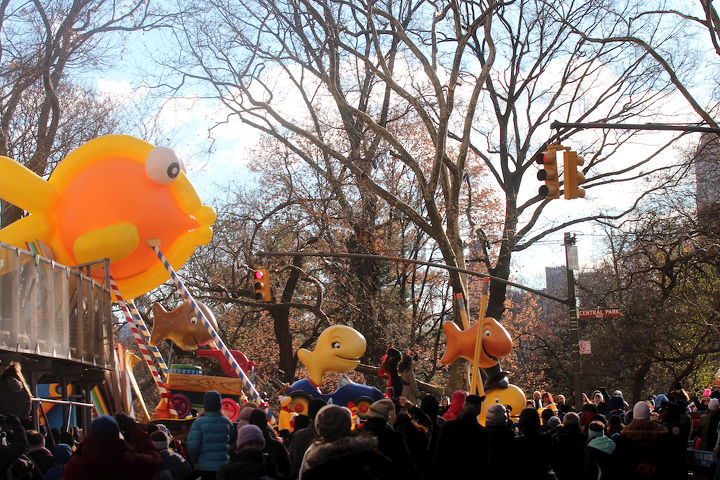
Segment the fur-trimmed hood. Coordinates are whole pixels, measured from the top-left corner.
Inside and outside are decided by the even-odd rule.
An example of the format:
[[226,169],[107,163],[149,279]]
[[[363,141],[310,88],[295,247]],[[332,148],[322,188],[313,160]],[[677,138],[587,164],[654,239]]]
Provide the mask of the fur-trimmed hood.
[[376,450],[377,446],[377,438],[371,435],[356,435],[352,436],[345,436],[331,442],[315,444],[307,454],[305,461],[308,468],[323,464],[330,459],[347,456],[350,456],[361,453]]
[[634,442],[644,445],[648,445],[668,433],[667,428],[653,420],[647,420],[635,419],[621,431],[621,435]]

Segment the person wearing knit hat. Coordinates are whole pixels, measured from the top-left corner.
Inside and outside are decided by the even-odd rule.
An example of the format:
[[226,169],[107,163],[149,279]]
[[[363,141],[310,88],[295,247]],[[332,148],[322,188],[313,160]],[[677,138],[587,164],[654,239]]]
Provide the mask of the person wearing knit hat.
[[63,476],[65,466],[68,462],[72,455],[72,449],[68,444],[60,443],[53,448],[53,458],[56,464],[45,473],[45,480],[61,480]]
[[326,401],[320,398],[314,398],[310,400],[307,413],[309,418],[308,426],[301,429],[295,430],[291,438],[288,448],[291,465],[291,473],[293,477],[297,477],[299,473],[305,453],[312,443],[316,435],[315,426],[314,422],[318,412],[322,408],[327,404]]
[[[461,412],[455,420],[449,420],[440,431],[435,452],[434,463],[437,469],[435,473],[438,478],[463,478],[468,471],[485,472],[489,467],[490,437],[487,429],[478,422],[478,416],[481,412],[483,397],[476,395],[463,395],[463,399]],[[455,404],[456,391],[453,395],[450,411]]]
[[385,398],[374,402],[370,407],[367,414],[368,418],[380,418],[394,426],[396,419],[396,414],[394,402],[390,399]]
[[457,390],[452,394],[450,406],[447,411],[442,417],[447,421],[454,420],[462,412],[462,408],[467,394],[461,390]]
[[698,448],[700,450],[711,451],[714,447],[717,441],[718,434],[717,433],[718,426],[720,423],[720,401],[714,397],[709,403],[707,411],[701,416],[698,427],[700,441]]
[[90,432],[97,434],[104,434],[117,436],[120,432],[120,429],[118,423],[115,418],[109,415],[105,414],[99,416],[92,421],[90,425]]
[[590,478],[602,480],[610,480],[618,478],[619,474],[613,455],[616,448],[616,443],[605,435],[605,426],[602,422],[596,421],[592,421],[588,426],[588,431],[589,441],[585,450],[584,470],[585,478]]
[[396,415],[394,402],[389,399],[382,399],[373,403],[368,410],[367,419],[362,427],[361,432],[365,435],[370,435],[377,439],[379,452],[392,460],[388,478],[420,478],[416,465],[407,446],[403,434],[395,430]]
[[256,404],[252,402],[248,402],[243,405],[238,416],[237,423],[237,428],[239,429],[243,426],[249,424],[249,418],[252,411],[258,408]]
[[488,409],[486,413],[485,426],[489,435],[492,452],[490,456],[487,474],[482,476],[489,478],[506,478],[508,475],[508,465],[512,465],[515,448],[515,434],[510,423],[508,422],[507,411],[504,405],[500,404],[493,404]]
[[[587,436],[581,431],[581,420],[579,415],[574,412],[567,412],[563,418],[562,425],[555,430],[552,436],[553,452],[555,459],[552,466],[559,479],[567,479],[582,478],[583,458]],[[528,441],[522,442],[527,447],[542,445],[538,442],[532,443],[532,437],[528,437]]]
[[[90,430],[70,458],[63,472],[63,480],[105,479],[109,480],[132,479],[150,479],[159,471],[161,464],[161,455],[155,448],[145,428],[128,415],[118,414],[116,418],[106,415],[98,416],[90,425]],[[124,439],[119,436],[122,429]]]
[[[618,478],[637,478],[638,472],[666,472],[670,470],[670,463],[672,459],[667,440],[668,430],[658,422],[651,419],[650,414],[650,408],[647,402],[639,401],[634,406],[632,410],[633,417],[631,422],[625,426],[615,440],[617,446],[614,453],[615,460],[620,470]],[[675,477],[662,477],[666,478],[677,478]]]
[[272,461],[274,468],[279,476],[288,477],[290,470],[290,457],[287,449],[283,443],[276,435],[273,429],[268,423],[267,413],[263,410],[259,408],[252,411],[249,417],[249,423],[258,427],[262,431],[265,441],[265,446],[262,453],[266,453]]
[[548,419],[547,426],[547,431],[552,433],[552,432],[555,428],[561,426],[562,422],[558,416],[553,416]]
[[35,464],[41,471],[44,474],[55,465],[52,453],[45,447],[45,437],[40,433],[34,430],[29,430],[26,432],[26,436],[28,443],[28,454]]
[[187,477],[193,470],[192,465],[181,455],[169,448],[170,438],[163,430],[156,430],[150,436],[154,446],[160,453],[162,461],[161,472],[163,478],[171,478],[174,480],[181,480]]
[[261,428],[254,424],[250,423],[238,429],[236,443],[236,452],[232,456],[230,462],[223,466],[218,472],[217,480],[242,479],[255,479],[286,478],[278,475],[276,467],[271,456],[263,454],[262,450],[265,446],[265,435]]
[[302,479],[303,474],[309,467],[308,458],[312,458],[314,450],[318,449],[321,445],[332,444],[337,441],[346,437],[350,434],[352,426],[352,413],[348,408],[333,404],[328,404],[319,409],[315,417],[314,426],[317,435],[319,439],[312,443],[305,453],[302,460],[298,478]]
[[500,425],[505,426],[507,422],[506,411],[505,407],[500,404],[494,404],[487,410],[486,417],[485,426],[487,427]]
[[220,412],[222,403],[221,395],[216,391],[209,391],[204,394],[203,403],[205,412],[193,422],[187,439],[188,451],[191,460],[197,467],[203,480],[208,479],[214,479],[218,470],[229,460],[228,449],[233,426],[229,419]]
[[639,401],[634,405],[633,410],[633,420],[650,420],[650,409],[648,404],[644,401]]
[[352,414],[348,408],[330,404],[323,407],[317,413],[315,420],[315,428],[318,435],[326,442],[330,442],[335,440],[350,433],[352,424]]
[[237,433],[236,448],[238,451],[244,448],[254,448],[261,451],[265,445],[265,441],[262,430],[255,425],[249,424],[240,428]]

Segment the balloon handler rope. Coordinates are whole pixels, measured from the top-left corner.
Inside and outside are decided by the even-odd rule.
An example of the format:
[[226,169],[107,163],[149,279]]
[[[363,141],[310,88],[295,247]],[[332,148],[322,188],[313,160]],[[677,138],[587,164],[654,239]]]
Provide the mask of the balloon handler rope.
[[161,378],[153,359],[150,355],[146,346],[145,340],[139,330],[135,320],[120,292],[114,279],[110,278],[110,285],[119,305],[123,311],[139,348],[156,384],[161,397],[160,402],[156,408],[153,417],[160,418],[178,418],[178,415],[170,398],[170,395],[166,387]]
[[218,346],[242,382],[243,386],[249,390],[254,400],[265,409],[268,418],[271,424],[275,424],[276,420],[265,400],[260,395],[245,373],[232,355],[227,347],[203,313],[194,299],[159,248],[160,240],[149,239],[147,244],[153,248],[157,256],[168,272],[174,284],[180,291],[185,299],[190,303],[191,307],[197,316],[202,322],[214,341]]

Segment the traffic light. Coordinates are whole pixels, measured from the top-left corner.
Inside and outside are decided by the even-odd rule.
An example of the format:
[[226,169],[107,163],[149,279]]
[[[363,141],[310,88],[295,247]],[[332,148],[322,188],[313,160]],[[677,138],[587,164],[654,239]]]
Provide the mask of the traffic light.
[[263,302],[271,302],[270,281],[269,273],[266,267],[258,267],[253,273],[254,278],[255,300]]
[[573,151],[567,149],[563,155],[564,170],[563,174],[564,178],[564,198],[566,199],[585,198],[585,190],[581,187],[578,186],[586,180],[580,168],[584,163],[584,158]]
[[556,199],[560,197],[559,190],[559,182],[556,152],[554,149],[546,151],[536,154],[535,161],[536,163],[544,166],[538,171],[537,176],[538,180],[545,181],[544,185],[540,186],[538,190],[539,194],[547,199]]

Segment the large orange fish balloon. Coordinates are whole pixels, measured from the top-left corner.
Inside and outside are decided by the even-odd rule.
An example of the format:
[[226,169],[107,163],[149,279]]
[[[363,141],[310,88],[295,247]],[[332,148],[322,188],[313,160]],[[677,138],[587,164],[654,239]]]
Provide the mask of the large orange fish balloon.
[[[512,340],[508,332],[501,324],[491,317],[486,317],[484,324],[484,331],[482,337],[482,347],[480,353],[479,368],[489,368],[495,366],[500,358],[507,356],[512,351]],[[446,352],[441,359],[441,364],[448,365],[460,357],[472,362],[474,354],[477,335],[478,323],[474,324],[466,330],[462,330],[453,322],[444,322],[443,327],[447,340]]]
[[[22,248],[31,243],[41,243],[45,254],[66,265],[71,266],[109,258],[110,271],[124,297],[130,299],[152,290],[170,277],[146,241],[159,238],[165,256],[176,270],[184,264],[197,246],[207,244],[210,240],[216,215],[212,207],[204,206],[185,174],[183,164],[170,148],[154,146],[137,138],[121,135],[109,135],[89,141],[70,153],[55,169],[47,181],[8,157],[0,157],[0,197],[31,214],[0,230],[0,241]],[[94,270],[92,275],[101,278],[103,271]]]

